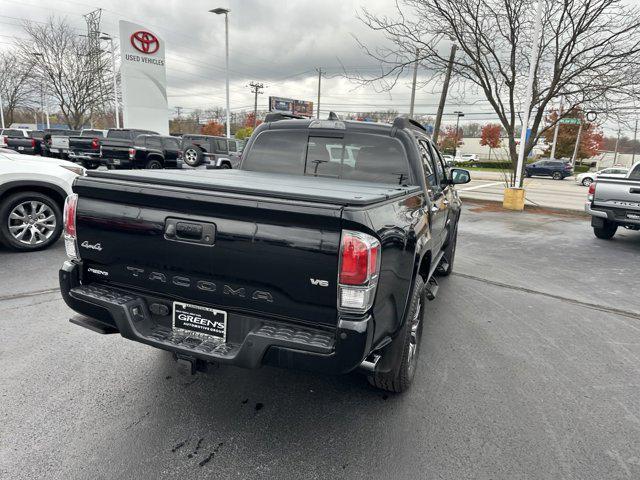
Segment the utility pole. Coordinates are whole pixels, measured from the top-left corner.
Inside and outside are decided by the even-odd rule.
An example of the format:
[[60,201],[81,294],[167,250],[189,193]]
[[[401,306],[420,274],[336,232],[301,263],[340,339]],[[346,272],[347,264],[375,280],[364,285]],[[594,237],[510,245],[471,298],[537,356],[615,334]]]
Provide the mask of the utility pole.
[[638,123],[638,119],[636,119],[635,123],[633,147],[632,158],[632,166],[635,162],[636,150],[637,141]]
[[184,107],[178,106],[175,107],[177,117],[180,118],[181,116],[181,112],[183,108]]
[[515,187],[521,189],[523,185],[523,179],[524,163],[527,139],[527,134],[529,123],[531,106],[533,99],[533,89],[539,52],[539,48],[542,26],[543,0],[538,0],[537,8],[536,12],[534,36],[531,48],[529,73],[525,104],[524,105],[524,112],[525,120],[522,124],[522,128],[517,166],[515,174]]
[[552,148],[550,156],[551,160],[555,160],[555,156],[558,136],[559,132],[560,124],[560,119],[562,118],[563,112],[563,105],[564,97],[560,97],[560,106],[558,120],[555,126],[554,133]]
[[413,76],[412,85],[409,118],[413,118],[414,114],[414,110],[415,98],[417,78],[417,74],[419,59],[419,50],[420,49],[416,48],[416,56],[414,64]]
[[440,100],[438,108],[434,127],[434,131],[432,137],[434,144],[437,144],[441,122],[444,109],[450,81],[453,65],[457,48],[457,45],[454,43],[451,48],[450,56],[444,82]]
[[255,129],[257,125],[257,114],[258,94],[262,94],[262,90],[265,86],[261,83],[254,82],[250,82],[249,86],[250,86],[252,91],[254,94],[254,113],[253,128]]
[[319,68],[317,69],[318,73],[318,84],[317,105],[317,117],[319,120],[320,116],[320,110],[321,90],[321,86],[322,70],[323,69]]

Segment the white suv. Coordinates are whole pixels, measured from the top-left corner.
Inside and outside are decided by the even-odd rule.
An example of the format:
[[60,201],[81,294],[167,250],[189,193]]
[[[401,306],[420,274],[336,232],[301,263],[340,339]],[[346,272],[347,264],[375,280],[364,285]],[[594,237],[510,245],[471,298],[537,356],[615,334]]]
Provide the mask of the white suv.
[[23,155],[0,153],[0,242],[10,249],[21,251],[32,251],[47,248],[59,238],[63,227],[63,208],[66,197],[72,193],[72,183],[79,174],[84,174],[84,170],[76,164],[62,160]]

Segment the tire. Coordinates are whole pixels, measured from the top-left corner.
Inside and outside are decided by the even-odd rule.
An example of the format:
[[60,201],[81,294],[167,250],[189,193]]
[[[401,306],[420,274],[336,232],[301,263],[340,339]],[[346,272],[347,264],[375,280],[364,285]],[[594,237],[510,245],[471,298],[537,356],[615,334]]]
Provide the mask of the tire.
[[220,165],[220,169],[230,169],[232,168],[230,164],[228,163],[223,163]]
[[[369,383],[376,388],[395,393],[402,393],[409,388],[413,381],[418,364],[423,323],[425,298],[424,293],[424,282],[421,276],[417,275],[408,313],[402,330],[387,348],[387,350],[394,350],[394,346],[402,348],[401,353],[389,372],[377,372],[367,378]],[[396,344],[401,341],[401,345]]]
[[203,163],[204,157],[202,150],[200,148],[192,146],[184,150],[183,155],[183,161],[188,165],[192,167],[197,167]]
[[147,161],[145,165],[145,169],[162,169],[163,167],[163,163],[158,159],[152,158]]
[[552,176],[553,180],[563,180],[564,178],[562,173],[558,171],[556,171],[552,173]]
[[616,232],[618,227],[618,225],[612,222],[605,221],[603,227],[595,227],[593,228],[595,236],[600,239],[608,240],[612,239]]
[[593,179],[589,177],[585,177],[582,181],[581,184],[586,187],[588,187],[593,183]]
[[[452,273],[454,264],[457,244],[458,225],[456,221],[453,233],[449,242],[445,248],[445,251],[442,260],[435,273],[439,276],[448,276]],[[445,269],[444,263],[448,264]]]
[[26,191],[15,193],[3,200],[0,209],[0,240],[9,248],[19,251],[33,251],[45,249],[58,240],[62,232],[63,226],[63,218],[60,206],[50,197],[38,192]]
[[86,169],[91,170],[97,169],[100,165],[99,162],[87,161],[83,161],[82,164]]
[[529,172],[525,171],[525,174],[526,178],[531,178],[532,176],[533,175]]

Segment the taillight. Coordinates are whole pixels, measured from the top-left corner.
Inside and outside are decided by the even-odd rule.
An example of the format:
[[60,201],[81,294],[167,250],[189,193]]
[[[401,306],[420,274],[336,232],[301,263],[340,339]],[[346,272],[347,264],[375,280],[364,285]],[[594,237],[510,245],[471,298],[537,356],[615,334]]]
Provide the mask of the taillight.
[[79,260],[76,237],[77,233],[76,226],[76,215],[78,196],[77,194],[71,194],[66,199],[64,207],[63,224],[64,222],[64,237],[66,254],[70,259]]
[[339,291],[338,308],[342,310],[364,313],[372,306],[375,294],[380,266],[380,242],[372,236],[364,233],[344,230],[342,234],[340,252],[340,262],[338,279]]
[[98,149],[100,147],[99,140],[98,138],[94,138],[93,140],[92,138],[91,147],[93,149]]
[[32,148],[35,148],[36,146],[36,140],[32,138],[31,140],[31,144]]
[[595,193],[596,186],[596,182],[592,182],[589,186],[588,191],[588,201],[593,201]]
[[136,150],[133,148],[129,148],[128,153],[130,158],[134,158],[136,153]]

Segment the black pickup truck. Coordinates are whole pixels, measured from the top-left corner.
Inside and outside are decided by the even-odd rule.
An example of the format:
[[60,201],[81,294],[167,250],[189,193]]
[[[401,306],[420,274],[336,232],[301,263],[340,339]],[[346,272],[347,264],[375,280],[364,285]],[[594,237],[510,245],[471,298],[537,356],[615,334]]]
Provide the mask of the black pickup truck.
[[82,164],[85,168],[94,169],[100,165],[100,151],[101,143],[106,134],[103,130],[85,129],[81,131],[79,136],[73,136],[68,138],[68,156],[69,160]]
[[101,149],[101,163],[111,169],[141,168],[148,169],[179,168],[182,163],[180,159],[182,154],[180,139],[168,136],[142,134],[136,137],[132,142],[121,140],[113,141],[108,139],[103,142]]
[[37,155],[42,155],[42,145],[44,134],[44,132],[36,130],[28,131],[17,130],[18,134],[8,135],[5,141],[7,148],[14,150],[22,154]]
[[469,181],[469,171],[457,169],[446,170],[441,156],[418,123],[400,117],[391,125],[333,120],[284,119],[269,116],[250,138],[239,170],[137,171],[94,171],[76,180],[65,207],[65,245],[68,258],[59,273],[62,297],[77,314],[71,322],[102,334],[119,332],[123,337],[172,352],[176,360],[193,373],[212,362],[253,368],[264,364],[336,373],[362,370],[374,386],[397,393],[408,389],[416,371],[424,318],[429,316],[426,301],[434,298],[438,289],[434,274],[448,275],[453,267],[461,203],[452,185]]

